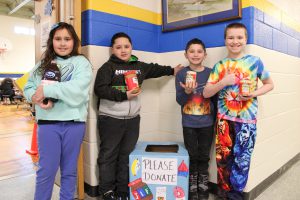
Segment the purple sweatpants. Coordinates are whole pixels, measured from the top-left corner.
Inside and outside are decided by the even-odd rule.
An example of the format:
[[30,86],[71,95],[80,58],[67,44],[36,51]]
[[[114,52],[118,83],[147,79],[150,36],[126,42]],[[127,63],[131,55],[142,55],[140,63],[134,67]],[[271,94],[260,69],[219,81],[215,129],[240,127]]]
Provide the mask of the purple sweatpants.
[[82,143],[85,131],[85,123],[81,122],[57,122],[59,123],[47,124],[38,124],[38,139],[39,161],[39,167],[36,174],[35,200],[51,200],[52,192],[56,174],[59,167],[61,172],[61,177],[60,200],[73,200],[74,196],[77,174],[77,162],[81,144]]

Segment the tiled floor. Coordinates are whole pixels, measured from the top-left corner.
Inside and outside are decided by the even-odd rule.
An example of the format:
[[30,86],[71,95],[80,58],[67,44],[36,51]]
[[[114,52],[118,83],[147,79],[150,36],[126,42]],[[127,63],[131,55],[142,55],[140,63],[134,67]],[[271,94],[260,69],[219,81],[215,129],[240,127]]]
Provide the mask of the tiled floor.
[[[30,116],[30,112],[21,108],[18,109],[14,106],[6,106],[0,105],[0,200],[32,200],[34,195],[35,175],[34,166],[30,156],[24,153],[26,149],[30,148],[32,129],[33,122]],[[300,200],[300,192],[299,188],[300,184],[300,161],[298,161],[284,174],[274,183],[258,197],[254,200]],[[59,187],[55,185],[53,189],[53,193],[52,200],[59,200]],[[91,198],[86,195],[85,200],[97,200],[100,198]],[[211,194],[209,200],[215,200],[214,196]]]

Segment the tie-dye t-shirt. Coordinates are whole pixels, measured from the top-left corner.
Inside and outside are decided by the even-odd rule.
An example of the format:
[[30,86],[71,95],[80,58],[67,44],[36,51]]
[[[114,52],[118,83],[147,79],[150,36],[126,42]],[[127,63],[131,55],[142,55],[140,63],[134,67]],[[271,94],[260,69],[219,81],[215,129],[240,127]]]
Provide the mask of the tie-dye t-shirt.
[[246,79],[250,80],[251,84],[251,91],[257,90],[257,85],[258,79],[264,80],[270,77],[269,72],[265,70],[264,66],[260,58],[250,55],[245,55],[243,58],[237,59],[226,58],[218,62],[213,68],[208,80],[208,83],[214,84],[222,80],[226,73],[234,73],[236,78],[236,83],[233,85],[224,87],[223,89],[219,91],[218,108],[218,118],[245,123],[256,123],[256,119],[258,106],[257,97],[253,98],[246,101],[241,101],[239,98],[239,89],[241,80]]

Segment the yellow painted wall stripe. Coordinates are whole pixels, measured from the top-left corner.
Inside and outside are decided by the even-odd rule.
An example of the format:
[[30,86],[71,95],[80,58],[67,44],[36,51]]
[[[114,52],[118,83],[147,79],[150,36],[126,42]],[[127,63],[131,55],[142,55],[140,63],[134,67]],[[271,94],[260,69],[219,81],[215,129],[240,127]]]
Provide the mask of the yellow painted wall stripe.
[[18,78],[15,82],[16,83],[18,88],[22,91],[24,91],[25,84],[26,84],[29,78],[30,73],[29,72],[25,73],[22,77]]
[[[83,11],[88,10],[94,10],[126,17],[142,21],[157,25],[162,25],[162,14],[158,13],[130,5],[117,2],[110,0],[83,0],[82,5]],[[286,13],[279,8],[274,5],[267,0],[242,0],[242,7],[245,8],[252,6],[273,17],[277,20],[280,21],[289,27],[300,33],[300,23],[293,19]]]
[[242,8],[245,8],[251,6],[250,1],[251,0],[242,0]]
[[245,8],[251,6],[252,6],[273,17],[277,20],[281,22],[292,29],[297,30],[295,31],[300,32],[300,23],[288,15],[288,13],[287,13],[276,6],[270,2],[266,0],[242,0],[242,7]]
[[82,3],[83,11],[86,10],[94,10],[103,12],[117,15],[134,19],[150,23],[157,25],[161,25],[162,23],[162,18],[160,13],[155,13],[155,12],[144,9],[126,4],[121,3],[113,1],[114,0],[83,0]]

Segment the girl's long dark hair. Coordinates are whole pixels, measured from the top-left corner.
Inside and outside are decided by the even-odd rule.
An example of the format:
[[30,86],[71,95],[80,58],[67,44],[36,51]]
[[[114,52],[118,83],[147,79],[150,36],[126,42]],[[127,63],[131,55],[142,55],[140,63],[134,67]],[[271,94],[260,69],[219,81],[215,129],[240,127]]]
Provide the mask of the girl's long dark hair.
[[47,41],[47,46],[46,50],[43,54],[42,57],[41,64],[38,68],[37,71],[39,74],[43,74],[46,68],[50,65],[52,60],[54,60],[57,55],[54,50],[53,45],[53,39],[56,32],[58,30],[66,29],[68,31],[72,38],[74,42],[73,50],[72,51],[68,56],[72,57],[71,56],[81,55],[79,52],[80,41],[78,36],[75,31],[72,25],[69,24],[64,22],[60,22],[53,25],[51,30],[49,34],[49,37]]

